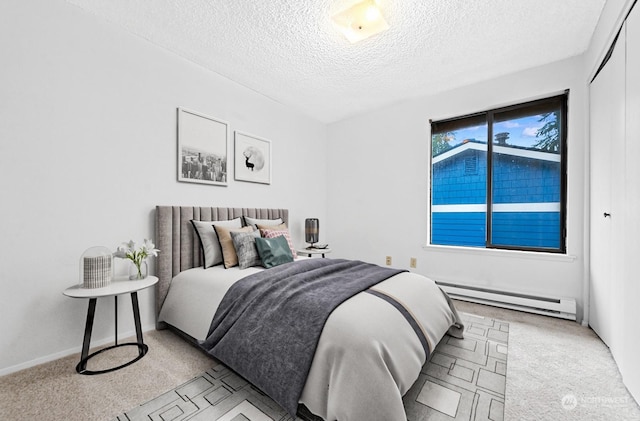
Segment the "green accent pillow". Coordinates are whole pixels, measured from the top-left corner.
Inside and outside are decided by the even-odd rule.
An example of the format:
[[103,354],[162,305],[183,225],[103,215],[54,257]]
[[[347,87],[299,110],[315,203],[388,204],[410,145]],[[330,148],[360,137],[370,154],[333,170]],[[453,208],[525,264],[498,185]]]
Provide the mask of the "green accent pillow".
[[288,243],[284,236],[280,236],[273,238],[261,238],[259,237],[255,239],[257,249],[264,267],[269,268],[277,266],[286,263],[292,262],[294,259]]

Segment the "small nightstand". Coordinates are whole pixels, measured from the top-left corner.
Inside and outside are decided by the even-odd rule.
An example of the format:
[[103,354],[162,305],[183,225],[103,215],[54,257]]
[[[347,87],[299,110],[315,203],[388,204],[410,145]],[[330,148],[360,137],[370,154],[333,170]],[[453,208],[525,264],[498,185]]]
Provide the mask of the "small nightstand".
[[314,248],[304,248],[297,250],[298,255],[299,254],[306,255],[309,257],[313,257],[313,255],[319,255],[319,254],[324,258],[325,258],[325,254],[329,254],[332,250],[329,248],[318,249]]
[[[100,374],[114,371],[127,366],[139,360],[147,353],[148,347],[143,341],[142,331],[140,319],[137,291],[145,289],[154,285],[158,282],[158,278],[154,276],[150,276],[141,280],[130,280],[126,278],[117,279],[113,280],[108,286],[99,288],[84,288],[80,285],[76,285],[68,288],[62,293],[66,296],[74,298],[89,298],[89,304],[85,328],[81,359],[76,367],[76,371],[81,374],[89,375]],[[115,304],[115,345],[99,350],[89,355],[89,351],[97,298],[114,296]],[[103,370],[92,371],[86,369],[88,360],[98,354],[120,346],[138,346],[138,356],[132,360],[119,366]],[[118,335],[117,330],[118,326],[117,317],[117,296],[121,294],[130,294],[132,302],[134,320],[136,332],[137,342],[123,343],[118,345]]]

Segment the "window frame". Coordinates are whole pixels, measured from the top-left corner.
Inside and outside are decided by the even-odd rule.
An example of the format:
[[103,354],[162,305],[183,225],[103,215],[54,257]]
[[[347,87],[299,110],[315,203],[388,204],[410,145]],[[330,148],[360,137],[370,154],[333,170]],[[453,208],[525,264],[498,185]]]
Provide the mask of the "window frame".
[[[482,249],[491,249],[517,251],[525,251],[562,254],[567,254],[567,214],[568,140],[568,107],[569,89],[565,93],[544,98],[468,114],[461,116],[434,121],[430,120],[429,143],[430,147],[429,172],[429,233],[428,246],[445,246],[441,244],[433,244],[433,149],[433,133],[442,133],[456,127],[466,127],[468,122],[475,122],[484,116],[484,122],[487,126],[487,156],[486,160],[487,170],[486,179],[485,246],[452,245],[452,246],[475,250]],[[546,107],[559,107],[560,148],[558,152],[560,156],[560,230],[559,247],[555,248],[494,244],[492,240],[493,200],[493,152],[494,148],[493,127],[496,115],[539,107]]]

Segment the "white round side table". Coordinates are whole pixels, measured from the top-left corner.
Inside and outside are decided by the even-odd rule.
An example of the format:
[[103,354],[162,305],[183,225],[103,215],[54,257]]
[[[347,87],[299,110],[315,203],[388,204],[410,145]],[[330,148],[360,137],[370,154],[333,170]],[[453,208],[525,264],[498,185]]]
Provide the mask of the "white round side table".
[[[158,282],[158,278],[154,276],[150,276],[141,280],[130,280],[127,278],[115,278],[110,284],[105,287],[97,288],[83,288],[82,285],[76,285],[68,288],[62,293],[66,296],[74,298],[89,298],[89,304],[85,326],[84,337],[81,356],[81,360],[76,367],[76,371],[80,374],[90,375],[106,373],[120,369],[134,363],[143,357],[148,352],[148,347],[143,341],[142,331],[140,319],[137,291],[148,288],[154,285]],[[115,343],[114,345],[89,354],[90,344],[95,312],[96,303],[98,298],[114,296],[115,304]],[[138,346],[138,356],[132,360],[125,363],[119,366],[107,369],[92,371],[86,369],[88,360],[98,354],[120,346]],[[133,342],[118,344],[118,337],[117,330],[118,326],[117,317],[117,297],[122,294],[130,294],[132,302],[133,312],[137,341]]]
[[321,255],[323,259],[324,257],[325,259],[325,254],[329,254],[332,250],[329,248],[324,248],[320,249],[314,248],[304,248],[296,250],[298,254],[308,255],[306,256],[311,257],[315,255]]

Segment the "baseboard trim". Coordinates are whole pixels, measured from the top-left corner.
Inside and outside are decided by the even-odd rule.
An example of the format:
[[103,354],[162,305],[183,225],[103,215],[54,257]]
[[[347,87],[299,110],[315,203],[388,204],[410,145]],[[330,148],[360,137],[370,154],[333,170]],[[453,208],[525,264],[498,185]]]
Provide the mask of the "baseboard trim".
[[[26,369],[42,364],[57,360],[75,354],[80,354],[82,350],[82,344],[80,344],[76,347],[72,348],[47,355],[28,361],[15,365],[3,368],[0,368],[0,376],[4,376],[10,374]],[[101,340],[91,341],[91,349],[114,343],[114,338],[106,338]],[[120,341],[137,336],[135,330],[131,330],[118,335],[118,341]],[[154,326],[149,327],[142,327],[143,333],[150,331],[155,330]]]

